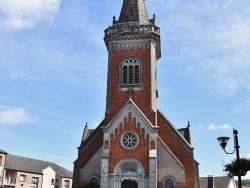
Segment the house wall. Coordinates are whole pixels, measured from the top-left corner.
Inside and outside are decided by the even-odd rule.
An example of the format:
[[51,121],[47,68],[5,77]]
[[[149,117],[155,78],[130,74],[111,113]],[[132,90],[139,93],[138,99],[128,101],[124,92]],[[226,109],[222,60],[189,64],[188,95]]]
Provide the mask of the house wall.
[[228,188],[237,188],[237,186],[234,180],[232,179],[229,184]]
[[55,182],[56,177],[56,175],[55,171],[50,167],[48,167],[44,169],[43,172],[43,181],[42,188],[54,188],[54,185],[52,184],[52,180],[53,178]]
[[2,186],[3,182],[4,170],[6,158],[6,154],[0,153],[0,159],[1,157],[0,162],[0,186]]
[[[32,185],[32,178],[34,177],[38,178],[38,186],[35,188],[42,188],[43,176],[40,174],[35,174],[23,172],[16,171],[15,187],[19,188],[22,187],[26,188],[31,187],[36,187]],[[23,178],[22,180],[21,176],[25,176],[25,180],[23,182]]]
[[[0,163],[0,187],[5,186],[15,188],[67,188],[72,188],[72,179],[68,178],[63,178],[58,174],[49,166],[45,168],[44,167],[46,166],[41,166],[41,171],[43,168],[43,172],[40,173],[42,174],[38,174],[27,172],[9,169],[6,169],[6,167],[10,168],[14,168],[22,166],[23,165],[17,164],[19,165],[13,165],[16,167],[11,167],[4,165],[6,164],[6,160],[10,160],[7,158],[7,154],[3,153],[0,153],[1,158]],[[58,179],[58,182],[59,186],[51,185],[51,180],[54,179],[56,183],[56,179]],[[33,178],[37,178],[37,186],[32,182]],[[65,186],[65,181],[69,181],[69,186]],[[11,160],[7,162],[12,164]],[[25,169],[24,167],[23,170]]]
[[[43,179],[42,188],[72,188],[72,179],[68,178],[63,178],[58,174],[49,166],[50,167],[45,168],[43,171]],[[66,187],[66,181],[70,182],[69,183],[69,187]],[[53,182],[52,180],[53,178]]]
[[58,188],[62,188],[62,179],[60,175],[58,174],[56,174],[55,179],[56,183],[55,181],[55,188],[60,187]]
[[16,183],[16,178],[17,172],[13,170],[8,170],[4,169],[3,184],[4,185],[15,185]]
[[[50,167],[48,167],[43,171],[44,175],[40,174],[35,174],[24,172],[15,171],[11,170],[5,170],[5,174],[4,179],[6,180],[6,174],[8,174],[8,178],[10,181],[3,181],[3,185],[16,187],[17,188],[62,188],[72,188],[72,179],[68,178],[61,178],[61,176],[55,173],[55,171]],[[38,186],[36,187],[33,185],[32,184],[32,179],[33,177],[37,177],[38,179]],[[51,184],[51,181],[53,178],[56,183],[56,179],[58,180],[59,184],[58,186],[56,185]],[[65,181],[69,181],[69,187],[65,187]],[[25,179],[21,178],[25,175]]]
[[61,181],[62,181],[61,188],[67,188],[66,185],[66,181],[69,181],[69,188],[73,188],[72,187],[73,180],[68,178],[62,178]]

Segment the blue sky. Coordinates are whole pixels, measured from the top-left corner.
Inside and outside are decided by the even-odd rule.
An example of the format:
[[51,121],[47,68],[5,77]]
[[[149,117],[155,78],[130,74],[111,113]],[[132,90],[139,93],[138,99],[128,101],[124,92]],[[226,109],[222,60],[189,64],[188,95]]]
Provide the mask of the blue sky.
[[[0,0],[0,148],[8,153],[55,162],[71,170],[73,161],[77,158],[77,148],[80,143],[82,132],[86,122],[94,129],[103,119],[105,110],[107,66],[108,54],[103,40],[104,30],[112,23],[112,16],[119,17],[122,0],[112,0],[106,1],[64,0]],[[219,135],[232,137],[233,127],[239,131],[240,152],[242,156],[250,157],[250,125],[250,74],[250,0],[244,0],[239,1],[233,0],[209,1],[201,0],[145,0],[150,19],[156,13],[156,23],[161,29],[161,37],[162,57],[158,62],[158,85],[159,95],[158,106],[177,128],[186,127],[189,120],[192,128],[195,159],[200,163],[200,176],[215,175],[224,175],[222,164],[229,162],[233,159],[235,155],[226,155],[219,146],[216,139]],[[233,150],[232,139],[227,147],[229,152]],[[246,178],[250,178],[249,172]]]

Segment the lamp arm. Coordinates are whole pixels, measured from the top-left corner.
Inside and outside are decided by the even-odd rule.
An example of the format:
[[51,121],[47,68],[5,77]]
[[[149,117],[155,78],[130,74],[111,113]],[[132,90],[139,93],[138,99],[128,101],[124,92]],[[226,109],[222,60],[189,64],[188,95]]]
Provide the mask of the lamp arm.
[[221,148],[223,149],[226,154],[233,154],[236,150],[237,157],[239,160],[239,150],[240,146],[238,144],[238,135],[237,137],[238,131],[235,129],[233,129],[234,141],[234,148],[233,152],[228,152],[225,150],[225,146],[224,148],[220,143]]
[[228,154],[233,154],[235,151],[235,146],[233,152],[228,152],[225,150],[226,149],[221,146],[225,153]]

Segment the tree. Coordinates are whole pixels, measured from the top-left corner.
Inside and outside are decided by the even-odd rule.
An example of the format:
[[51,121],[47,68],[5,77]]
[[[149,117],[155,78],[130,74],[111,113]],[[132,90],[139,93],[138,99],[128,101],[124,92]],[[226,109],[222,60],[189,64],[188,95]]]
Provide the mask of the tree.
[[[242,186],[248,186],[249,188],[250,184],[250,179],[245,179],[243,180],[242,181]],[[238,181],[236,179],[235,181],[238,186]]]
[[236,159],[235,159],[230,163],[228,163],[224,165],[225,169],[225,170],[229,176],[245,176],[246,174],[250,169],[250,159],[248,158],[242,158],[238,160]]

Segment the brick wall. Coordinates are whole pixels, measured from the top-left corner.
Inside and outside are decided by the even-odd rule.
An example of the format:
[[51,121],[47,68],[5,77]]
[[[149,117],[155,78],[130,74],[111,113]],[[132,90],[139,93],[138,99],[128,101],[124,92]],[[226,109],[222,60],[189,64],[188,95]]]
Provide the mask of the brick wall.
[[185,184],[182,185],[180,184],[177,185],[177,188],[195,188],[195,176],[196,172],[195,165],[195,161],[191,152],[186,149],[185,143],[181,142],[179,137],[175,134],[172,131],[171,125],[165,119],[162,115],[158,113],[158,125],[160,128],[159,133],[158,133],[161,138],[168,147],[178,159],[186,168],[185,173]]
[[[110,170],[109,168],[110,173],[113,173],[116,164],[121,160],[125,158],[132,158],[136,159],[141,162],[145,170],[145,173],[148,174],[149,170],[149,138],[147,134],[145,139],[145,137],[144,132],[140,132],[140,127],[136,127],[136,123],[135,118],[133,121],[130,115],[128,119],[124,121],[124,129],[120,129],[120,132],[115,135],[115,137],[111,138],[110,143]],[[137,147],[133,149],[126,149],[121,145],[120,141],[122,134],[129,130],[134,132],[138,135],[139,139],[139,143]]]
[[103,135],[102,130],[97,130],[96,134],[94,135],[92,135],[91,139],[84,148],[82,153],[78,157],[78,158],[74,163],[74,173],[73,177],[74,181],[74,187],[76,188],[82,186],[85,182],[81,181],[81,170],[90,158],[94,155],[98,148],[102,145],[103,141]]
[[119,91],[118,87],[119,83],[119,66],[121,62],[124,58],[128,56],[132,56],[136,57],[141,60],[142,66],[142,72],[143,90],[141,91],[134,91],[132,94],[132,98],[133,100],[140,109],[154,125],[155,123],[155,115],[151,110],[151,93],[150,89],[151,79],[150,74],[151,76],[150,57],[150,49],[136,49],[138,50],[132,49],[134,50],[125,50],[113,51],[112,54],[112,64],[110,72],[111,76],[110,77],[111,81],[110,90],[110,109],[109,113],[106,114],[105,123],[107,124],[116,114],[124,105],[128,100],[130,95],[129,91]]

